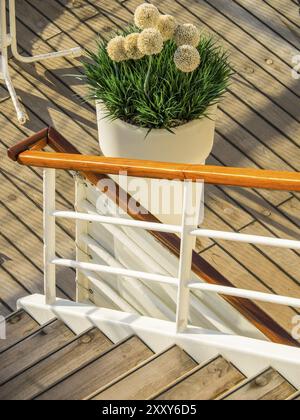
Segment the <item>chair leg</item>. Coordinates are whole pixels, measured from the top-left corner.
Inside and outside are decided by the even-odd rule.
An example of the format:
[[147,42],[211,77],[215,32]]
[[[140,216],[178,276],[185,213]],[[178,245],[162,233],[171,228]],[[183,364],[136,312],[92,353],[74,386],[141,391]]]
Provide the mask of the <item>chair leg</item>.
[[0,64],[1,72],[11,98],[17,114],[17,118],[20,124],[24,125],[28,119],[28,115],[23,106],[20,102],[17,96],[14,86],[13,86],[9,72],[8,64],[7,60],[5,56],[1,56],[0,59]]
[[6,4],[5,0],[0,0],[0,72],[1,76],[4,80],[16,111],[18,120],[21,125],[25,124],[28,118],[27,114],[20,102],[18,98],[15,90],[12,83],[9,72],[8,57],[8,53],[7,51],[11,41],[11,37],[7,32],[6,9]]

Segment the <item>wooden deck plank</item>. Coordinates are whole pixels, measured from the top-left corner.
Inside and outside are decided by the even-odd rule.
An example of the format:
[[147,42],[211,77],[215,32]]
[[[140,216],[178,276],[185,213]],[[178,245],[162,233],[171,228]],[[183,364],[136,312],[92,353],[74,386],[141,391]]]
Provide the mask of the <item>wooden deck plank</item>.
[[[233,229],[237,231],[250,224],[254,219],[250,214],[244,211],[225,194],[221,189],[216,187],[212,185],[206,185],[205,188],[205,203],[207,203],[210,209],[214,210],[222,220],[226,222]],[[205,218],[208,217],[206,213]]]
[[[77,44],[85,48],[89,48],[94,45],[98,34],[91,30],[87,24],[82,22],[72,13],[58,2],[51,0],[47,6],[47,15],[51,20],[55,20],[56,25],[60,28],[62,28],[62,32],[58,35],[49,40],[49,44],[56,49],[59,48],[69,48]],[[43,6],[39,0],[27,0],[39,10],[43,12]],[[102,29],[99,26],[99,31]]]
[[[18,168],[18,175],[15,174],[15,164],[6,158],[6,149],[11,143],[12,139],[17,138],[21,136],[21,132],[10,123],[4,123],[3,117],[0,116],[0,120],[3,126],[2,135],[5,140],[5,144],[1,139],[0,151],[1,149],[1,177],[2,181],[1,200],[3,203],[1,211],[2,220],[8,221],[3,226],[2,232],[10,241],[9,252],[14,255],[14,262],[13,269],[16,279],[21,283],[25,284],[27,280],[22,280],[22,272],[23,264],[26,265],[26,257],[31,263],[33,272],[28,271],[28,281],[31,287],[26,289],[33,293],[41,290],[42,284],[42,221],[42,179],[34,171],[27,168]],[[72,270],[69,269],[61,271],[58,284],[64,288],[68,295],[74,296],[74,283],[73,285],[74,274]],[[62,230],[58,229],[58,236],[62,242],[62,246],[59,245],[60,251],[66,251],[64,244],[69,244],[70,255],[74,245],[71,240]],[[61,225],[74,236],[74,229],[69,223]],[[59,207],[68,208],[63,200],[58,198]],[[59,182],[61,188],[64,184],[64,189],[69,186],[63,179],[63,183]],[[13,244],[16,245],[19,251],[13,250]],[[21,258],[22,264],[14,264]],[[68,189],[62,192],[68,196]],[[39,285],[34,289],[33,284]],[[24,295],[20,290],[20,297]],[[38,267],[39,273],[35,272]],[[27,224],[31,230],[28,231]],[[19,254],[23,252],[23,257]],[[30,220],[27,219],[30,214]],[[22,258],[25,258],[24,263]]]
[[[255,40],[273,55],[277,57],[276,62],[280,61],[285,62],[289,67],[291,58],[297,51],[297,49],[267,26],[267,25],[256,18],[244,8],[240,6],[238,1],[225,2],[221,4],[216,0],[207,0],[207,2],[217,9],[218,9],[220,13],[224,15],[235,25],[241,28],[247,34],[249,38],[253,38]],[[255,2],[251,3],[250,10],[256,7]]]
[[[300,286],[299,270],[299,256],[292,250],[275,247],[269,247],[255,245],[257,249],[264,255],[272,261],[282,272],[287,274],[294,282]],[[255,222],[242,230],[243,233],[261,236],[273,236],[260,222]]]
[[[123,4],[119,4],[116,8],[116,2],[111,2],[106,0],[106,1],[100,3],[98,2],[93,2],[96,7],[97,4],[97,8],[100,13],[87,21],[89,27],[95,31],[95,33],[99,33],[99,36],[104,39],[108,39],[111,35],[112,32],[116,29],[121,29],[129,23],[127,22],[132,22],[132,14]],[[105,16],[106,20],[104,30],[99,31],[99,25]]]
[[[12,311],[14,309],[7,307],[4,303],[0,301],[0,316],[5,317],[9,315]],[[1,291],[0,294],[1,296]]]
[[295,397],[291,399],[295,400],[300,400],[300,392],[298,392],[293,396]]
[[64,345],[71,341],[75,336],[74,334],[62,321],[56,320],[48,325],[44,326],[39,329],[32,335],[11,347],[0,355],[1,368],[0,375],[0,386],[26,369],[44,357],[51,352],[59,349]]
[[295,197],[291,199],[282,204],[278,207],[283,213],[284,215],[294,222],[294,223],[298,228],[298,233],[300,236],[300,200]]
[[[216,133],[214,146],[212,152],[207,161],[207,164],[215,164],[225,166],[230,166],[255,168],[257,166],[247,155],[243,153],[234,145],[227,141]],[[277,206],[291,197],[291,193],[287,192],[267,190],[260,190],[260,194],[267,203],[271,203],[272,205]]]
[[279,238],[284,238],[298,240],[299,236],[299,232],[298,228],[273,206],[269,204],[256,192],[236,189],[231,189],[224,189],[230,197],[238,201],[244,209],[248,211],[251,214],[266,227]]
[[[25,286],[27,291],[31,293],[43,293],[43,244],[41,234],[42,226],[41,214],[37,216],[35,207],[27,202],[19,195],[14,192],[16,198],[11,204],[0,200],[1,210],[1,215],[3,223],[2,228],[2,234],[10,240],[10,244],[6,244],[7,253],[10,260],[6,263],[5,267],[13,278],[21,284]],[[74,296],[74,273],[69,269],[57,270],[57,283],[59,287],[66,291],[66,294],[61,297]],[[30,227],[29,224],[28,215],[31,215],[30,222]],[[2,197],[4,196],[2,190]],[[70,251],[69,255],[72,255]]]
[[[2,234],[7,238],[9,238],[11,246],[9,248],[7,241],[5,242],[6,246],[8,260],[3,267],[10,273],[12,277],[20,281],[27,291],[31,292],[35,290],[38,292],[42,292],[43,288],[43,276],[41,268],[42,257],[40,247],[41,247],[40,242],[30,230],[23,226],[22,222],[18,221],[16,214],[11,212],[9,206],[5,205],[1,201],[1,215],[3,223],[2,228]],[[14,211],[20,211],[20,200],[18,203],[14,202]],[[35,261],[31,260],[34,258],[38,258],[40,264],[36,265]],[[27,206],[27,212],[29,209]]]
[[[23,103],[34,112],[38,115],[42,114],[43,118],[44,126],[53,125],[60,131],[62,135],[66,136],[74,145],[82,147],[82,139],[88,139],[90,136],[73,120],[75,119],[66,117],[61,109],[53,102],[52,102],[46,97],[41,89],[31,84],[27,78],[29,78],[15,62],[11,67],[11,73],[16,87],[22,96]],[[95,142],[91,139],[91,143]]]
[[[242,228],[242,222],[251,219],[251,216],[247,217],[247,213],[242,213],[238,211],[238,207],[233,205],[229,206],[227,201],[220,199],[220,195],[218,193],[222,191],[214,188],[211,190],[214,191],[214,196],[209,193],[210,189],[206,189],[206,195],[204,217],[203,223],[201,224],[201,228],[206,229],[220,230],[224,230],[229,232],[234,231],[240,231]],[[210,238],[197,238],[196,249],[197,253],[201,252],[210,247],[215,243]],[[238,216],[234,219],[233,215]]]
[[37,394],[45,390],[58,381],[75,370],[81,367],[105,351],[112,347],[112,342],[97,329],[94,329],[77,337],[59,350],[54,352],[44,359],[32,366],[27,370],[0,387],[0,400],[30,400]]
[[170,387],[154,398],[157,400],[214,400],[220,395],[226,392],[234,386],[241,382],[245,378],[233,365],[229,363],[222,357],[218,357],[218,358],[204,366],[197,367],[192,373],[186,375]]
[[[296,254],[289,250],[284,250],[280,249],[276,254],[277,259],[272,255],[277,248],[265,247],[260,247],[228,241],[217,241],[218,245],[211,248],[210,251],[215,261],[218,261],[219,255],[221,259],[225,257],[223,251],[234,258],[235,262],[240,266],[239,272],[240,272],[239,282],[244,282],[243,287],[255,290],[256,286],[250,280],[249,275],[254,276],[265,288],[260,291],[271,292],[281,295],[300,298],[300,294],[299,281],[297,269],[299,258]],[[259,230],[253,230],[253,223],[244,229],[240,229],[240,233],[263,235],[264,236],[271,236],[269,232],[262,228]],[[220,224],[218,220],[218,225],[212,228],[220,230],[228,231],[228,224]],[[208,210],[206,214],[213,225],[213,214],[208,215]],[[289,275],[289,271],[293,273],[293,275]]]
[[[3,150],[0,155],[0,160],[2,173],[13,178],[21,179],[24,184],[23,188],[26,188],[26,182],[31,176],[34,180],[31,184],[32,190],[42,192],[42,170],[38,168],[27,168],[25,174],[22,178],[16,175],[15,164],[7,158],[7,150],[19,141],[46,127],[46,123],[39,119],[35,113],[34,115],[28,107],[27,110],[30,120],[26,125],[22,127],[15,125],[15,111],[12,102],[8,101],[5,106],[5,113],[0,112],[0,125],[1,129],[0,146]],[[57,197],[59,205],[72,206],[74,202],[74,184],[71,177],[66,172],[62,171],[57,175]],[[18,167],[18,174],[22,173],[22,169]],[[30,195],[29,187],[26,192]]]
[[70,10],[82,21],[89,19],[97,14],[98,14],[98,10],[89,2],[87,2],[84,0],[61,0],[60,3],[65,7]]
[[[249,125],[251,124],[250,120],[258,122],[258,118],[252,114],[246,106],[238,106],[236,102],[233,106],[226,107],[230,102],[230,98],[227,97],[223,106],[220,106],[219,124],[217,122],[217,127],[224,138],[240,150],[255,163],[258,167],[271,169],[292,171],[300,167],[298,159],[292,155],[299,151],[298,146],[288,141],[284,141],[273,130],[269,130],[268,124],[262,123],[265,127],[265,132],[261,131],[261,133],[253,130],[249,130],[246,122],[249,120]],[[245,89],[244,93],[250,98],[251,94],[245,86],[234,83],[236,90]],[[259,140],[265,135],[265,140]],[[265,106],[269,105],[266,101]],[[275,135],[272,137],[272,132]]]
[[[232,256],[217,246],[215,246],[200,254],[203,258],[230,280],[233,285],[242,289],[259,291],[261,292],[270,293],[270,290],[266,287],[252,274],[247,270]],[[287,307],[280,307],[277,305],[259,302],[255,303],[268,314],[290,334],[293,327],[292,324],[292,320],[296,314],[294,310]]]
[[[1,231],[0,236],[0,245],[2,260],[0,271],[1,275],[0,292],[1,299],[13,310],[16,310],[16,306],[17,300],[28,295],[30,293],[30,289],[26,286],[27,280],[27,274],[29,270],[29,279],[31,279],[34,269],[27,262],[23,255],[19,252],[16,249],[12,242],[8,242]],[[22,267],[22,272],[24,272],[24,282],[22,277],[17,277],[15,267],[16,263],[18,267]],[[3,214],[1,210],[1,215]]]
[[[19,194],[23,194],[38,208],[42,211],[43,195],[43,180],[41,171],[31,171],[24,167],[20,167],[17,176],[14,172],[14,163],[5,157],[4,160],[0,158],[1,166],[0,172],[8,184],[13,184],[18,191]],[[68,177],[64,171],[57,174],[58,188],[64,183],[64,188],[70,188],[70,192],[67,197],[63,197],[60,193],[57,197],[57,206],[61,209],[68,210],[73,208],[73,206],[69,200],[73,198],[72,190],[74,189],[74,183],[72,178]],[[62,231],[72,238],[75,238],[75,229],[74,222],[65,220],[58,221],[58,225]],[[7,146],[1,142],[0,147],[0,152],[2,156],[5,156],[6,151],[8,146]],[[10,201],[13,201],[15,195],[12,193],[9,197]]]
[[222,399],[224,400],[285,400],[294,393],[295,393],[296,389],[285,380],[282,376],[272,369],[269,370],[253,380],[244,385],[237,390],[231,393],[227,396]]
[[91,399],[96,400],[114,400],[117,394],[119,400],[145,400],[150,399],[153,394],[155,394],[197,366],[197,363],[185,352],[176,345],[170,349],[158,355],[121,379],[116,381],[106,388],[102,390]]
[[291,0],[286,1],[278,0],[265,0],[265,2],[282,16],[292,22],[297,26],[300,28],[299,21],[299,7],[295,1]]
[[55,25],[55,22],[52,22],[47,19],[39,14],[35,9],[31,8],[25,0],[19,0],[16,4],[16,9],[18,20],[22,21],[23,23],[27,25],[29,24],[34,25],[39,33],[39,35],[43,40],[47,40],[57,35],[61,32],[59,28]]
[[[253,89],[242,82],[239,87],[236,82],[231,85],[231,90],[234,95],[226,95],[220,108],[223,113],[230,114],[235,123],[231,123],[231,130],[221,124],[220,131],[229,141],[233,141],[234,134],[234,130],[238,131],[240,139],[237,143],[241,145],[242,150],[248,148],[248,156],[254,160],[260,165],[263,159],[273,155],[273,157],[266,166],[280,169],[284,167],[290,170],[295,170],[299,171],[300,165],[297,154],[299,151],[299,142],[296,138],[299,124],[295,119],[288,121],[280,110],[272,110],[273,106],[269,99],[263,96],[256,98],[252,94]],[[247,103],[236,99],[241,96],[242,90],[247,99]],[[263,157],[258,156],[259,151],[263,146],[264,152]],[[289,127],[293,133],[292,138],[288,133],[289,129],[284,127]],[[272,124],[276,120],[277,128]],[[270,118],[266,120],[269,114]],[[278,126],[281,122],[281,127]],[[243,131],[246,134],[242,135]]]
[[67,377],[56,385],[37,396],[34,400],[81,400],[96,392],[101,388],[132,369],[136,367],[153,355],[153,353],[138,337],[133,337],[114,347],[96,359],[87,364],[83,367]]
[[[253,190],[248,189],[234,188],[222,187],[222,190],[245,210],[274,234],[278,237],[283,238],[297,240],[299,235],[299,229],[294,223],[286,218],[283,213],[274,206],[267,202],[264,198],[261,191],[258,192]],[[214,164],[221,163],[213,157],[208,160]]]
[[[268,259],[253,246],[252,245],[242,244],[236,242],[224,241],[220,241],[218,242],[227,253],[231,255],[244,267],[264,284],[273,292],[277,294],[298,298],[300,298],[300,290],[299,285],[288,276],[272,262]],[[244,233],[242,229],[241,233]],[[253,264],[254,260],[256,264]]]
[[[255,16],[261,21],[279,35],[296,48],[299,49],[299,37],[300,33],[298,28],[290,22],[290,24],[283,16],[283,15],[276,12],[274,14],[274,9],[270,7],[269,3],[256,0],[252,0],[250,4],[247,0],[235,0],[237,4],[242,6]],[[295,11],[296,10],[291,3],[291,8]]]
[[6,321],[6,340],[0,340],[0,353],[6,350],[11,346],[15,344],[16,342],[21,340],[33,333],[40,327],[38,323],[29,315],[23,310],[20,310],[10,316]]
[[[15,144],[16,140],[26,136],[46,126],[31,113],[30,125],[33,130],[21,129],[13,125],[9,120],[9,116],[14,116],[14,112],[11,102],[5,109],[6,114],[5,118],[0,112],[0,124],[3,128],[1,129],[0,150],[0,159],[2,175],[6,178],[9,183],[13,183],[18,188],[20,192],[26,195],[37,202],[39,207],[42,208],[42,170],[35,168],[31,168],[19,167],[16,175],[15,165],[7,156],[7,149]],[[62,171],[57,174],[57,204],[65,209],[72,207],[74,202],[74,183],[71,177],[66,172]],[[72,226],[69,222],[63,221],[61,225],[70,230],[70,234],[74,230]]]
[[100,2],[97,0],[89,0],[89,3],[93,4],[96,9],[97,9],[99,13],[103,13],[107,14],[112,18],[116,18],[119,20],[123,21],[124,25],[129,20],[127,18],[128,14],[128,10],[126,4],[128,0],[123,1],[121,0],[114,1],[106,0]]

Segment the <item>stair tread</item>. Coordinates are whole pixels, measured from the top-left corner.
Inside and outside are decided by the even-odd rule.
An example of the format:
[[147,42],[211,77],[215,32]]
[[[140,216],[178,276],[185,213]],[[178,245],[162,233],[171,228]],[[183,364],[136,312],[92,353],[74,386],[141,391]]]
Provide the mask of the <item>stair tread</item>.
[[86,398],[104,386],[138,365],[153,355],[153,353],[138,337],[134,336],[114,347],[79,370],[76,371],[60,382],[35,398],[35,400],[81,400]]
[[165,387],[172,382],[197,366],[197,363],[185,352],[177,346],[175,346],[159,355],[150,361],[119,381],[113,384],[106,389],[99,392],[99,394],[93,397],[93,400],[110,400],[118,398],[118,400],[141,400],[150,398],[154,393]]
[[54,384],[61,380],[67,375],[84,365],[98,355],[99,355],[113,346],[113,343],[99,330],[95,328],[71,341],[63,347],[8,382],[0,388],[0,400],[30,400]]
[[23,310],[21,310],[14,313],[7,317],[5,321],[6,333],[6,340],[0,340],[0,352],[2,352],[16,342],[19,341],[40,328],[40,325],[28,314]]
[[288,382],[276,371],[272,369],[270,369],[254,379],[251,380],[239,388],[223,398],[223,400],[285,400],[296,392],[296,389]]
[[291,399],[294,400],[300,400],[300,392],[297,392],[294,396],[293,395]]
[[205,365],[200,366],[187,375],[181,378],[167,389],[159,394],[155,399],[160,400],[213,400],[233,387],[245,379],[245,376],[240,372],[230,363],[222,357],[219,357]]
[[63,322],[56,320],[43,327],[40,327],[36,332],[2,353],[0,356],[0,364],[1,368],[0,373],[0,384],[2,384],[6,381],[32,365],[51,352],[58,349],[76,336],[74,334]]

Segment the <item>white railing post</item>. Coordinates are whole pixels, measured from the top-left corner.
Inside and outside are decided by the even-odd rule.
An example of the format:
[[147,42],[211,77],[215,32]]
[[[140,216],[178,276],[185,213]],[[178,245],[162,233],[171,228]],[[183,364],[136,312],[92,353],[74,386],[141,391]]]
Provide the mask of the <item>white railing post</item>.
[[[202,199],[204,184],[200,183],[193,184],[192,182],[186,181],[183,184],[183,200],[182,221],[181,244],[178,280],[179,278],[177,302],[176,327],[177,332],[182,332],[187,328],[189,315],[189,306],[190,294],[189,283],[191,278],[192,266],[192,257],[196,242],[196,238],[190,235],[191,231],[197,228],[199,223],[202,206]],[[193,209],[193,198],[195,197],[197,202]]]
[[[88,247],[82,239],[82,237],[88,233],[88,221],[76,219],[76,261],[79,262],[83,261],[88,263]],[[82,303],[86,301],[90,298],[88,288],[89,283],[87,278],[80,269],[76,268],[76,301]],[[77,172],[74,176],[75,182],[75,209],[77,213],[81,203],[86,199],[87,195],[86,190],[87,188],[83,179]]]
[[55,169],[44,169],[44,215],[43,219],[44,223],[44,291],[46,304],[52,305],[56,300],[56,266],[51,262],[55,259],[56,247],[56,222],[53,213],[55,212],[56,202],[56,173]]

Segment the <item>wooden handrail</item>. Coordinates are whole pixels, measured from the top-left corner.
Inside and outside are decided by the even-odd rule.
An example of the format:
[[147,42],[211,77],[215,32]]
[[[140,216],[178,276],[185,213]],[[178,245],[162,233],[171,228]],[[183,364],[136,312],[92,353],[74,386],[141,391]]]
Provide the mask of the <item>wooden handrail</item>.
[[[271,341],[277,343],[296,347],[300,347],[300,343],[296,340],[265,312],[253,302],[245,299],[228,296],[222,297]],[[59,133],[54,128],[50,127],[28,138],[9,149],[8,154],[10,158],[21,163],[25,164],[22,160],[26,157],[30,159],[37,150],[42,150],[45,146],[45,138],[47,139],[46,144],[54,150],[56,154],[71,155],[73,160],[81,156],[78,150]],[[137,220],[155,223],[159,223],[159,220],[136,203],[129,194],[120,191],[120,187],[116,183],[116,188],[114,192],[110,189],[106,189],[106,183],[107,175],[103,174],[103,167],[101,173],[93,171],[89,168],[88,170],[84,169],[80,172],[88,181],[99,188],[124,211],[133,218]],[[231,287],[235,286],[219,272],[198,254],[193,251],[192,271],[207,283]],[[160,232],[150,232],[151,235],[174,255],[179,258],[180,252],[180,238],[175,234]],[[292,191],[295,187],[299,188],[299,174],[281,173],[288,176],[278,177],[278,171],[276,184],[282,185],[287,177]],[[140,207],[140,213],[136,212],[136,207]],[[274,174],[271,181],[275,182]],[[231,168],[218,168],[222,170]],[[73,168],[62,168],[65,169],[79,169]],[[260,171],[265,173],[271,171]],[[28,160],[26,164],[31,164]],[[252,181],[249,177],[248,182]]]
[[208,184],[268,189],[277,190],[300,191],[300,173],[296,172],[289,172],[225,167],[217,166],[193,165],[136,160],[120,158],[110,158],[98,156],[92,156],[64,153],[54,153],[30,150],[24,151],[18,155],[18,162],[23,165],[39,167],[81,171],[85,172],[87,171],[102,174],[118,174],[122,171],[133,177],[153,178],[184,181],[189,180],[193,181],[202,180]]

